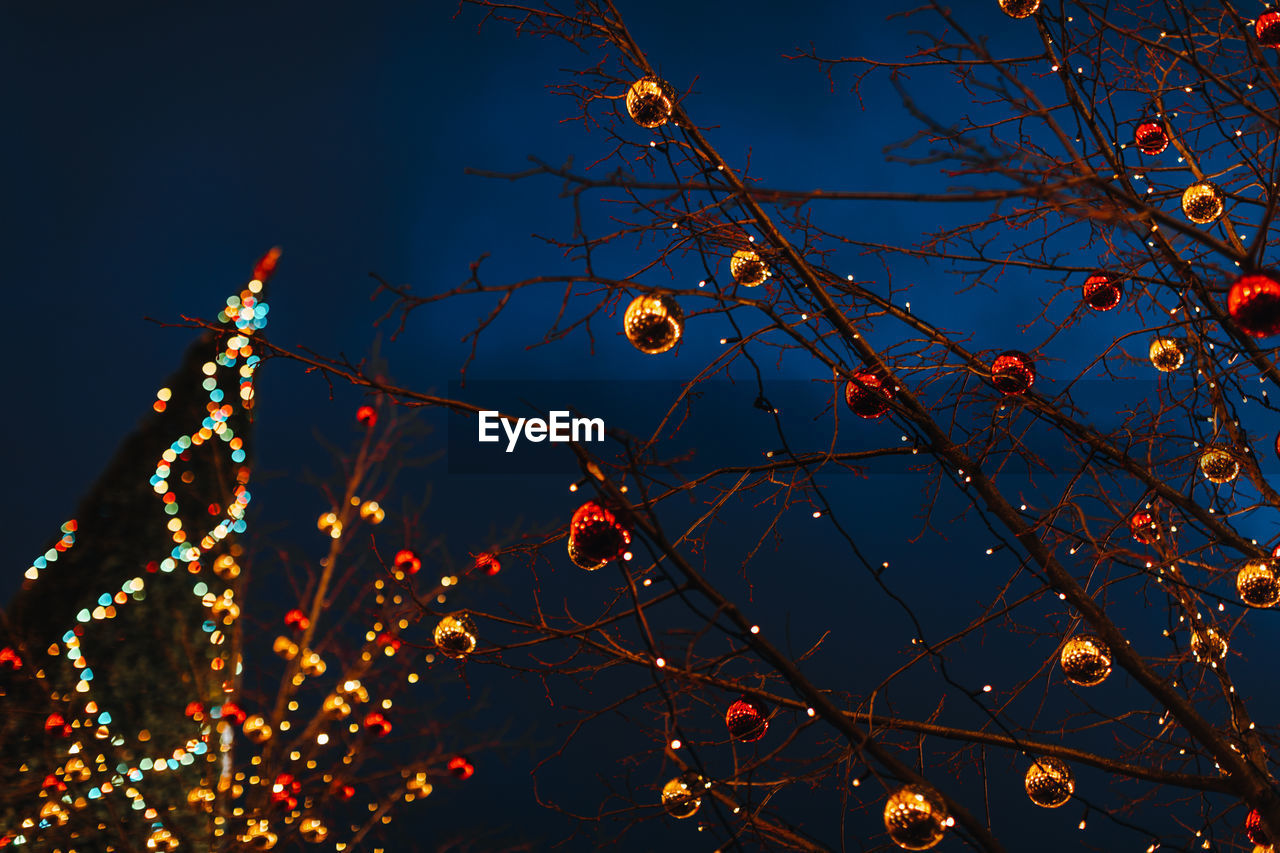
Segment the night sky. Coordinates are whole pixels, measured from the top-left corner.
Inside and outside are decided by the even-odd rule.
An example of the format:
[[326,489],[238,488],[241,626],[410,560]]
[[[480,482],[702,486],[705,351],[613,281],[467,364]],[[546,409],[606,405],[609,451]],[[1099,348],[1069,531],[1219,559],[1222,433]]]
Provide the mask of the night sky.
[[[560,253],[531,234],[568,234],[570,210],[550,178],[515,183],[464,174],[464,169],[522,171],[531,157],[582,166],[599,156],[604,140],[570,121],[573,104],[546,91],[568,68],[592,63],[557,41],[521,39],[499,24],[477,31],[477,15],[441,2],[215,4],[20,2],[0,8],[0,48],[10,127],[0,143],[8,166],[3,217],[11,402],[6,597],[151,402],[193,333],[152,323],[213,316],[270,245],[285,249],[270,295],[270,340],[359,359],[378,346],[396,383],[443,394],[469,351],[459,339],[488,309],[476,300],[417,312],[397,340],[373,324],[389,303],[371,301],[373,272],[425,294],[459,285],[481,253],[487,282],[573,269]],[[935,167],[884,166],[883,148],[916,130],[892,89],[865,89],[862,104],[807,63],[781,56],[812,41],[824,53],[903,57],[918,45],[907,26],[843,1],[797,4],[658,1],[620,4],[632,32],[667,80],[695,92],[686,104],[726,157],[745,163],[774,187],[937,191],[946,185]],[[743,581],[732,525],[754,523],[749,514],[731,515],[715,534],[725,542],[725,583],[767,627],[794,637],[797,651],[830,628],[829,653],[811,662],[814,680],[854,691],[896,667],[909,627],[889,609],[860,607],[876,594],[832,536],[799,512],[780,527],[784,542],[764,550]],[[322,553],[313,525],[323,500],[305,478],[334,470],[319,439],[346,446],[358,435],[351,415],[361,396],[276,360],[260,374],[254,498],[256,529]],[[427,848],[486,826],[543,846],[570,834],[571,822],[535,806],[527,773],[562,735],[570,715],[549,709],[536,683],[511,683],[499,669],[471,668],[470,696],[487,696],[488,718],[520,730],[522,742],[507,755],[481,756],[470,788],[410,815],[401,829]],[[917,541],[919,484],[906,475],[887,475],[833,485],[868,559],[908,566],[903,585],[928,579],[916,613],[943,631],[967,621],[950,603],[979,601],[1009,570],[978,561],[989,536],[977,525]],[[547,308],[530,300],[486,335],[471,375],[488,380],[595,380],[627,400],[629,382],[681,379],[715,353],[723,330],[713,319],[693,325],[675,358],[645,358],[605,323],[592,350],[583,335],[529,351],[546,327]],[[431,493],[425,524],[448,531],[448,548],[458,560],[516,530],[563,526],[575,506],[566,475],[450,474],[445,458],[400,482],[414,500]],[[1005,346],[1043,294],[1017,273],[1000,282],[1000,299],[959,298],[941,269],[922,270],[912,300],[953,327],[973,330],[973,348]],[[617,778],[633,730],[616,721],[593,730],[542,781],[554,798],[589,813],[598,776]],[[822,227],[862,239],[902,243],[972,210],[865,203],[821,208]],[[990,679],[1042,663],[1038,651],[981,647],[981,661],[955,663],[963,678]],[[1011,793],[998,799],[998,827],[1024,828],[1043,818],[1019,791],[1021,770],[1006,762],[990,771]],[[750,418],[753,392],[725,412],[716,452],[756,459],[763,448],[738,420]],[[840,803],[826,792],[792,800],[796,816],[828,843],[837,839]],[[626,849],[702,849],[689,826],[656,823]],[[541,586],[585,601],[582,575],[564,561],[539,576]],[[530,580],[506,571],[475,602],[526,602]],[[971,19],[1000,45],[1018,37],[992,1]],[[939,685],[909,680],[898,700],[929,713]],[[429,415],[423,452],[444,451],[450,422]],[[848,252],[839,268],[873,282],[881,272],[875,261]],[[943,109],[956,93],[925,85],[917,93],[924,107]],[[640,262],[622,251],[607,274],[624,277]],[[787,363],[777,377],[803,383],[811,369]],[[445,688],[445,701],[469,702],[466,690]],[[955,705],[955,723],[976,723],[970,711]],[[1050,840],[1035,849],[1075,849],[1074,843]],[[1065,335],[1062,348],[1105,326]],[[1076,812],[1054,820],[1073,830]],[[565,849],[585,849],[590,832]]]

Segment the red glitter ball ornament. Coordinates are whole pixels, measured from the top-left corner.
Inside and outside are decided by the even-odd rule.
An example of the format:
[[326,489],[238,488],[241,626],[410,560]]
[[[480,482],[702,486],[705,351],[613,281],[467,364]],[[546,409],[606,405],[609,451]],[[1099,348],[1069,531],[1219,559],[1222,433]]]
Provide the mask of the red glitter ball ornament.
[[404,549],[397,552],[394,558],[393,564],[395,569],[409,575],[416,574],[421,568],[421,561],[412,550]]
[[762,739],[768,730],[767,710],[763,704],[752,698],[744,696],[731,704],[726,712],[725,721],[730,734],[734,739],[744,742],[753,742]]
[[465,756],[458,755],[451,758],[447,765],[450,772],[456,777],[464,780],[469,778],[476,772],[474,767]]
[[374,737],[383,737],[390,733],[392,729],[392,724],[384,715],[378,712],[371,712],[364,717],[364,728]]
[[1259,43],[1264,46],[1275,47],[1280,45],[1280,13],[1269,11],[1259,16],[1255,25],[1255,32]]
[[242,725],[247,717],[247,713],[234,702],[226,702],[221,707],[221,718],[233,722],[237,725]]
[[1035,371],[1033,359],[1025,353],[1010,350],[1001,354],[993,361],[991,369],[992,381],[996,388],[1006,395],[1015,395],[1023,393],[1030,389],[1035,379]]
[[630,531],[618,521],[615,514],[592,500],[580,506],[571,519],[568,540],[569,554],[574,563],[585,570],[594,571],[614,559],[626,556],[631,539]]
[[1130,517],[1129,525],[1133,538],[1143,544],[1153,544],[1159,537],[1159,527],[1151,513],[1140,511],[1135,513]]
[[287,612],[284,618],[286,626],[291,627],[298,631],[305,631],[310,625],[310,620],[301,610],[296,608]]
[[893,397],[893,389],[888,382],[875,373],[868,371],[860,371],[854,374],[854,379],[847,383],[845,389],[845,402],[852,412],[860,417],[868,419],[877,418],[886,412]]
[[1143,122],[1135,128],[1134,144],[1146,155],[1155,156],[1166,150],[1170,141],[1169,137],[1163,127],[1153,122]]
[[1083,295],[1084,301],[1092,310],[1103,311],[1111,310],[1121,303],[1123,296],[1123,289],[1119,279],[1106,272],[1097,272],[1086,278],[1083,287]]
[[1249,335],[1260,338],[1280,334],[1280,283],[1266,274],[1251,274],[1240,277],[1231,287],[1228,296],[1228,312],[1237,325]]
[[365,405],[358,408],[356,414],[357,421],[366,426],[371,428],[376,425],[377,419],[377,414],[373,407]]
[[1245,826],[1246,834],[1251,842],[1256,845],[1267,846],[1271,844],[1270,837],[1263,826],[1260,814],[1256,809],[1250,811],[1246,819]]

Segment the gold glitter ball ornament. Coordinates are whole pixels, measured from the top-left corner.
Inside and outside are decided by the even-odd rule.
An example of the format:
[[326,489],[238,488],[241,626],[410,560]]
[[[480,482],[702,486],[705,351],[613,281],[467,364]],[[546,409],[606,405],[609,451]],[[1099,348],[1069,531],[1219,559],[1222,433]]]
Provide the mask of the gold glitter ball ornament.
[[478,639],[476,626],[467,612],[459,611],[444,616],[437,625],[434,631],[434,641],[441,654],[454,659],[460,659],[471,653],[476,647]]
[[624,331],[628,340],[641,352],[656,355],[667,351],[674,347],[681,337],[684,323],[683,312],[675,298],[668,294],[647,294],[636,297],[627,308],[624,317]]
[[231,554],[222,554],[215,559],[213,563],[213,568],[216,575],[221,579],[225,581],[230,581],[236,579],[239,575],[241,571],[240,567],[234,558]]
[[299,825],[299,834],[306,841],[312,843],[319,843],[324,841],[327,837],[329,833],[328,828],[317,818],[313,817],[303,818]]
[[942,840],[946,829],[954,823],[941,797],[930,788],[920,785],[908,785],[894,792],[887,800],[884,812],[884,822],[890,838],[898,847],[908,850],[925,850],[934,847]]
[[1153,367],[1162,372],[1172,372],[1182,367],[1185,362],[1185,356],[1184,345],[1180,340],[1162,336],[1151,339],[1148,355]]
[[1238,476],[1240,469],[1240,463],[1233,452],[1223,446],[1209,446],[1202,453],[1199,460],[1199,466],[1201,471],[1207,479],[1216,484],[1221,484],[1232,481]]
[[761,258],[753,249],[741,249],[734,252],[730,260],[730,272],[737,283],[745,287],[754,287],[763,284],[770,274],[769,270]]
[[254,715],[246,720],[243,726],[243,730],[246,736],[252,741],[256,743],[264,743],[272,737],[273,732],[271,727],[261,715]]
[[1193,630],[1191,640],[1191,647],[1193,654],[1197,661],[1213,664],[1226,656],[1228,649],[1227,640],[1214,628],[1210,626],[1197,630]]
[[686,819],[696,814],[700,807],[702,793],[707,786],[705,780],[698,774],[689,772],[669,780],[663,787],[661,794],[661,802],[668,815],[676,819]]
[[1038,757],[1027,771],[1025,778],[1025,788],[1028,796],[1036,805],[1046,808],[1056,808],[1065,804],[1074,793],[1074,780],[1070,768],[1065,762],[1053,757]]
[[1096,686],[1108,677],[1112,668],[1111,653],[1105,643],[1095,636],[1082,634],[1070,638],[1063,646],[1060,656],[1060,663],[1066,677],[1073,683],[1080,686]]
[[1039,9],[1041,0],[999,0],[1000,9],[1011,17],[1017,19],[1027,18],[1034,14]]
[[1238,572],[1236,582],[1237,590],[1242,600],[1251,606],[1262,608],[1272,607],[1280,601],[1280,579],[1267,562],[1255,560],[1246,563]]
[[1182,209],[1188,219],[1197,224],[1208,224],[1219,218],[1224,210],[1225,196],[1219,187],[1209,181],[1200,181],[1188,187],[1182,197]]
[[628,90],[626,97],[626,106],[628,114],[636,124],[647,129],[654,129],[667,123],[673,115],[675,104],[675,93],[671,86],[661,79],[646,77],[635,81]]

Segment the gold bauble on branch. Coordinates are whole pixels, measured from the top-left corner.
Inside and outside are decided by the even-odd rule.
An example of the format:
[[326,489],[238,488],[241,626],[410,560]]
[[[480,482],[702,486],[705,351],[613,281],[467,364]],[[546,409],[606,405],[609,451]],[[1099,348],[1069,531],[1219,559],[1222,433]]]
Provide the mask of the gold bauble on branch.
[[271,830],[269,822],[265,819],[249,821],[245,831],[239,840],[250,850],[270,850],[276,846],[278,839],[275,833]]
[[1192,222],[1198,224],[1208,224],[1219,218],[1224,210],[1225,197],[1221,189],[1210,181],[1200,181],[1189,186],[1184,192],[1182,198],[1182,209],[1187,218]]
[[936,846],[942,839],[947,828],[954,824],[954,819],[950,817],[945,803],[937,792],[923,785],[909,785],[895,791],[887,800],[884,811],[884,822],[890,838],[898,847],[908,850],[925,850]]
[[1216,484],[1221,484],[1232,481],[1238,476],[1240,469],[1240,464],[1235,454],[1228,448],[1218,445],[1212,445],[1205,448],[1199,459],[1199,466],[1201,471],[1207,479]]
[[231,581],[236,579],[239,575],[241,571],[240,567],[233,556],[230,554],[221,554],[213,561],[213,569],[216,575],[221,579],[225,581]]
[[1069,766],[1060,759],[1042,756],[1037,758],[1028,769],[1025,778],[1025,788],[1028,796],[1036,805],[1047,808],[1056,808],[1065,804],[1071,797],[1074,792],[1074,780]]
[[255,715],[248,718],[243,725],[243,730],[246,736],[252,741],[256,743],[264,743],[272,737],[273,732],[271,727],[261,715]]
[[1109,647],[1094,635],[1081,634],[1071,638],[1063,645],[1060,656],[1060,664],[1068,680],[1079,686],[1096,686],[1108,677],[1113,666]]
[[626,97],[626,107],[629,115],[636,124],[647,129],[654,129],[667,123],[672,117],[675,105],[675,92],[669,84],[659,78],[647,77],[635,81],[629,88]]
[[287,637],[280,635],[275,640],[273,644],[273,651],[286,660],[293,660],[298,654],[300,649],[298,645]]
[[1152,365],[1161,372],[1172,372],[1182,367],[1185,362],[1185,346],[1183,342],[1172,337],[1157,336],[1151,340],[1148,353]]
[[462,659],[476,649],[478,639],[476,626],[468,613],[464,611],[458,611],[442,617],[434,631],[434,641],[441,654],[454,659]]
[[1280,579],[1268,562],[1259,560],[1250,560],[1238,572],[1236,581],[1237,591],[1243,601],[1253,607],[1266,608],[1276,605],[1280,600]]
[[1041,0],[999,0],[1000,9],[1011,17],[1017,19],[1027,18],[1034,14],[1039,9]]
[[406,790],[415,797],[422,798],[429,796],[433,791],[433,787],[426,772],[419,771],[408,778],[406,785]]
[[689,772],[669,780],[664,786],[661,793],[661,802],[668,815],[676,819],[686,819],[696,814],[700,807],[702,793],[708,786],[705,780],[697,773]]
[[324,674],[328,666],[318,653],[311,650],[304,650],[301,654],[300,670],[303,675],[310,677],[317,677]]
[[319,818],[313,817],[308,817],[302,819],[299,825],[299,833],[303,840],[312,843],[319,843],[324,841],[327,837],[329,833],[328,829]]
[[737,283],[745,287],[753,287],[761,285],[770,276],[770,271],[757,252],[751,249],[739,249],[732,254],[730,261],[730,271],[732,276]]
[[627,338],[638,350],[647,354],[660,354],[673,348],[680,339],[684,323],[683,311],[673,296],[663,293],[639,295],[629,304],[624,316],[624,331]]
[[1191,639],[1191,648],[1194,656],[1197,661],[1215,666],[1217,661],[1225,657],[1228,650],[1228,643],[1224,636],[1211,626],[1206,626],[1200,629],[1193,629]]

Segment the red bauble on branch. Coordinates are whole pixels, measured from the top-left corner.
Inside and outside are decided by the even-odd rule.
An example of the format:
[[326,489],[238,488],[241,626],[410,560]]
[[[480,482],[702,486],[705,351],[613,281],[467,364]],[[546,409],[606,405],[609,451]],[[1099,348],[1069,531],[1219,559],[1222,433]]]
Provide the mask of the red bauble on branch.
[[63,716],[59,712],[54,712],[47,717],[44,726],[44,730],[48,733],[62,737],[70,737],[72,733],[72,729]]
[[730,734],[734,739],[744,742],[753,742],[762,739],[768,730],[767,710],[764,705],[757,700],[744,696],[731,704],[726,712],[725,721]]
[[588,571],[595,571],[613,559],[629,557],[627,548],[631,540],[630,531],[620,523],[612,512],[593,501],[589,501],[581,506],[573,515],[570,526],[568,540],[568,549],[572,562]]
[[1129,519],[1130,530],[1134,539],[1143,544],[1153,544],[1160,536],[1160,531],[1158,523],[1150,512],[1143,511],[1137,511]]
[[1280,46],[1280,13],[1269,11],[1259,16],[1255,25],[1255,31],[1258,42],[1262,45],[1272,47]]
[[1170,140],[1169,136],[1162,126],[1154,122],[1144,122],[1135,127],[1134,145],[1146,155],[1154,156],[1164,152],[1168,147]]
[[852,412],[860,417],[868,419],[876,418],[887,412],[894,390],[888,381],[871,371],[860,371],[854,374],[854,378],[847,383],[845,389],[845,402]]
[[1256,809],[1250,811],[1246,819],[1245,826],[1246,834],[1250,841],[1256,845],[1267,846],[1271,844],[1270,837],[1263,826],[1260,814]]
[[408,549],[402,549],[395,554],[393,564],[396,571],[409,575],[416,574],[421,568],[421,561],[413,551]]
[[297,631],[306,631],[310,625],[310,619],[299,609],[295,608],[287,612],[284,618],[285,625]]
[[447,765],[450,772],[456,777],[464,780],[469,778],[475,773],[475,768],[465,756],[457,755],[450,759]]
[[363,720],[365,730],[372,736],[380,738],[385,736],[391,732],[392,728],[391,722],[382,714],[378,712],[369,712]]
[[1242,330],[1254,337],[1266,337],[1280,333],[1280,283],[1269,275],[1257,273],[1243,276],[1231,286],[1228,296],[1228,311],[1231,317]]
[[1119,279],[1106,272],[1097,272],[1090,275],[1085,281],[1083,287],[1083,297],[1086,304],[1091,308],[1098,311],[1107,311],[1119,305],[1123,297],[1123,289]]
[[1004,395],[1015,395],[1024,393],[1031,388],[1036,376],[1034,362],[1031,357],[1024,353],[1010,350],[1000,354],[994,361],[991,368],[992,382]]
[[370,428],[376,425],[377,419],[377,414],[373,407],[365,405],[358,408],[356,414],[357,421]]

